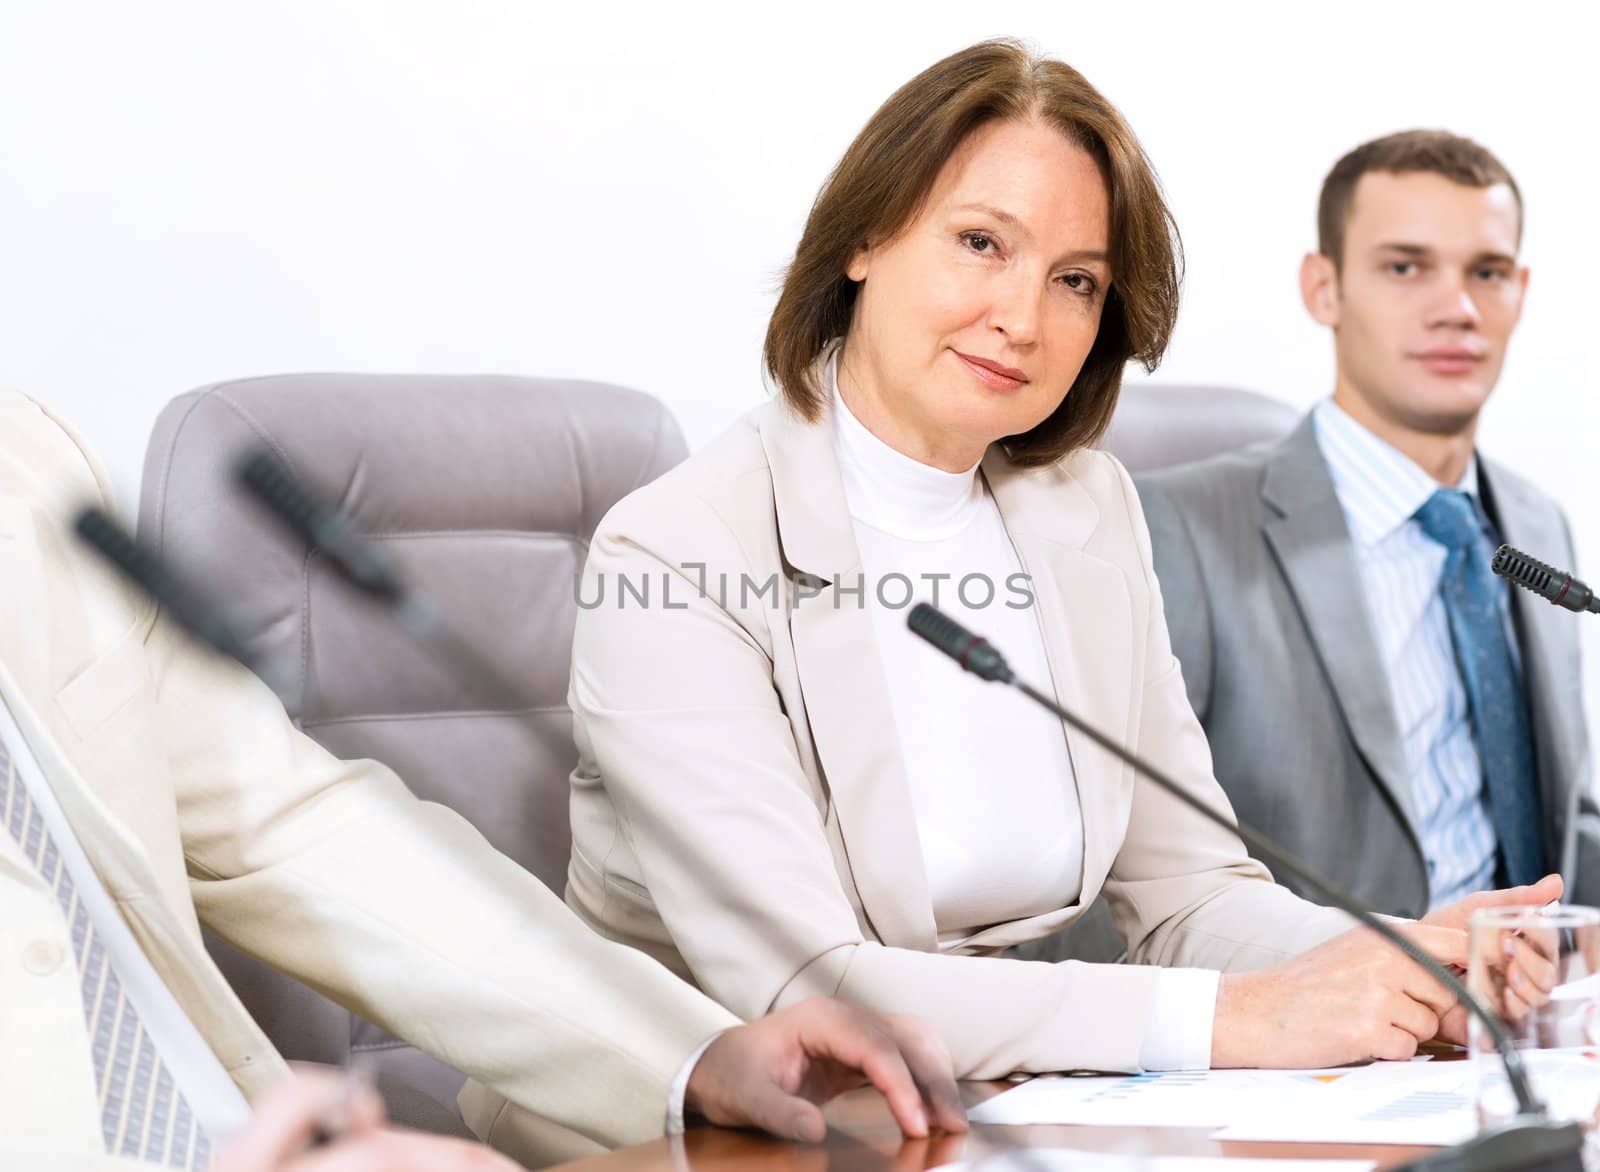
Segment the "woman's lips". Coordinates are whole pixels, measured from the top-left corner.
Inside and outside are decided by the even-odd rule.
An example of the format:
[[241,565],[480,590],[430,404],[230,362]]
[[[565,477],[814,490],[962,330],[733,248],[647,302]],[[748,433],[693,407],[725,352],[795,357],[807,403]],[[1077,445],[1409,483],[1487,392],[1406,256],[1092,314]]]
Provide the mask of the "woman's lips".
[[984,385],[994,390],[1005,391],[1015,390],[1029,381],[1023,372],[988,360],[958,352],[953,352]]

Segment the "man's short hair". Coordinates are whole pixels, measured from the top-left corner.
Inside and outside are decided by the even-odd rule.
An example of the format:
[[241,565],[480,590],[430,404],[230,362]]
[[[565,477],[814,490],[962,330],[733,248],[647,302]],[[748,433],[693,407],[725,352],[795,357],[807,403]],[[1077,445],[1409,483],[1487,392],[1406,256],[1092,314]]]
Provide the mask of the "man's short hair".
[[1344,236],[1357,184],[1362,176],[1373,171],[1396,174],[1427,173],[1440,175],[1458,184],[1482,189],[1501,184],[1509,186],[1517,205],[1519,241],[1523,211],[1521,191],[1508,169],[1490,150],[1471,140],[1442,130],[1415,129],[1391,134],[1360,145],[1342,157],[1332,168],[1323,182],[1318,205],[1318,250],[1337,266],[1341,265]]

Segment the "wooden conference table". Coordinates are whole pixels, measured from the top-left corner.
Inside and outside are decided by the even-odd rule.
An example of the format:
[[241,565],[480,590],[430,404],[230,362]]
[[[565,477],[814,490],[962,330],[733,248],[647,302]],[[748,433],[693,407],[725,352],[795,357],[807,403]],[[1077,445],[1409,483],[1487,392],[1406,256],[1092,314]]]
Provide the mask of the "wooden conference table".
[[[771,1172],[915,1172],[960,1160],[975,1160],[1020,1144],[1042,1148],[1054,1147],[1132,1155],[1177,1155],[1273,1158],[1372,1160],[1384,1169],[1436,1149],[1382,1145],[1334,1145],[1222,1142],[1210,1139],[1205,1129],[1074,1126],[976,1127],[967,1135],[903,1141],[880,1095],[868,1088],[841,1096],[825,1109],[831,1130],[825,1143],[816,1146],[779,1142],[744,1133],[706,1127],[693,1129],[683,1137],[661,1140],[560,1166],[562,1172],[732,1172],[737,1169]],[[962,1084],[969,1107],[1009,1088],[1006,1082]]]

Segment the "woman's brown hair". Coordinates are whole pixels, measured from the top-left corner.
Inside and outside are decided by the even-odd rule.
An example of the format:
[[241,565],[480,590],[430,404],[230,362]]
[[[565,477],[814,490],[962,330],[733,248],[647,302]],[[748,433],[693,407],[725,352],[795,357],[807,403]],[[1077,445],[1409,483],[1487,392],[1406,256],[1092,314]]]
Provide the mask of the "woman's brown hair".
[[788,403],[807,420],[819,419],[824,400],[814,365],[832,342],[847,336],[858,286],[845,273],[852,258],[864,248],[893,238],[917,216],[947,159],[972,132],[991,121],[1040,117],[1097,159],[1110,193],[1110,284],[1098,334],[1072,387],[1053,415],[1029,431],[1001,441],[1011,459],[1022,465],[1046,465],[1098,439],[1112,418],[1126,362],[1137,359],[1148,371],[1156,367],[1171,336],[1178,304],[1182,264],[1180,238],[1150,162],[1120,113],[1080,74],[1065,63],[1031,54],[1019,41],[991,39],[940,60],[896,91],[868,121],[825,183],[813,205],[768,326],[763,350],[767,369]]

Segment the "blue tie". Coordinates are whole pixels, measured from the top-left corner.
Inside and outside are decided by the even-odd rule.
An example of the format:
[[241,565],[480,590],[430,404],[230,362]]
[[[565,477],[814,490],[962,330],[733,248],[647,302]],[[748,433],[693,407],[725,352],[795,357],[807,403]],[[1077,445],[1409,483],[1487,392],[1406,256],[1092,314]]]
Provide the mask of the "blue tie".
[[1468,698],[1474,734],[1506,875],[1511,885],[1534,883],[1543,873],[1540,802],[1528,713],[1500,608],[1499,587],[1490,567],[1491,547],[1471,498],[1461,491],[1440,489],[1414,514],[1427,535],[1448,550],[1440,585],[1457,661]]

